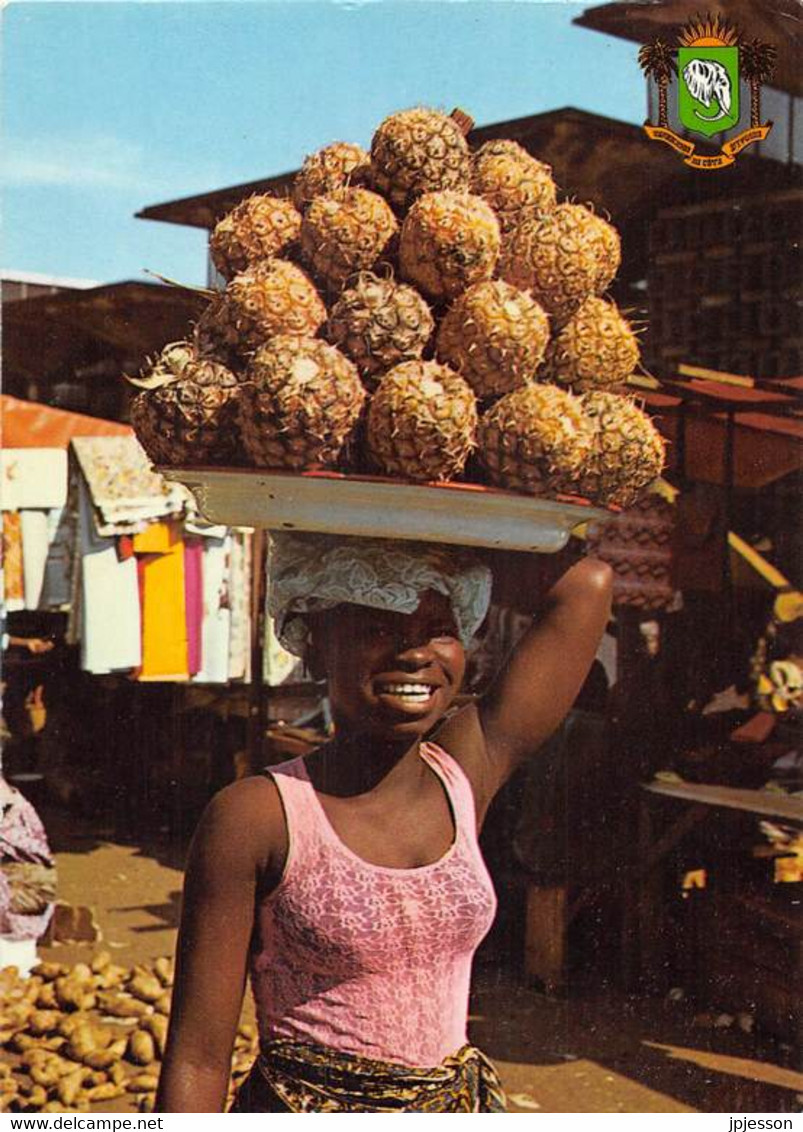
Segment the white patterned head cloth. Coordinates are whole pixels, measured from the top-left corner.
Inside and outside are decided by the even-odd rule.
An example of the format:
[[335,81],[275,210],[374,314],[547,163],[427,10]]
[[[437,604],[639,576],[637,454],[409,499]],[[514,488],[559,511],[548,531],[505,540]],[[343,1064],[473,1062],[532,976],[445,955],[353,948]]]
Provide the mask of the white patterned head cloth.
[[491,570],[466,551],[434,544],[313,534],[291,534],[272,532],[268,565],[268,611],[274,619],[278,639],[289,652],[304,657],[308,645],[309,631],[303,615],[347,603],[411,615],[417,608],[424,591],[433,590],[449,597],[460,638],[466,646],[486,616],[491,594]]

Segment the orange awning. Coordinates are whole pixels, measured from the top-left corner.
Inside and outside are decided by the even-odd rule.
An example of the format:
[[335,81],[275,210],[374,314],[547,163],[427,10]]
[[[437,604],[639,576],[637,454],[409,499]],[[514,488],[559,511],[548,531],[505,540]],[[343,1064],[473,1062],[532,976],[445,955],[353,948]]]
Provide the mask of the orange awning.
[[74,436],[104,436],[127,435],[132,433],[131,427],[125,424],[58,409],[5,395],[0,395],[0,411],[2,415],[2,443],[4,448],[67,448]]

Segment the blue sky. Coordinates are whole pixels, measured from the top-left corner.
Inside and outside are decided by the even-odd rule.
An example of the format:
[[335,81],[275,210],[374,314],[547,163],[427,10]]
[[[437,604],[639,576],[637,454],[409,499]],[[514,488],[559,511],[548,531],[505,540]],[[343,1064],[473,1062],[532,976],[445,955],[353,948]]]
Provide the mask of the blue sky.
[[645,92],[634,45],[572,26],[571,21],[587,5],[521,0],[371,0],[360,3],[331,0],[177,0],[173,2],[40,2],[21,0],[4,8],[2,46],[3,225],[0,264],[4,269],[108,281],[141,277],[145,267],[192,284],[205,281],[205,235],[197,230],[133,218],[142,207],[297,168],[305,154],[337,138],[368,144],[374,128],[387,113],[412,105],[463,106],[480,125],[570,105],[639,123],[644,118]]

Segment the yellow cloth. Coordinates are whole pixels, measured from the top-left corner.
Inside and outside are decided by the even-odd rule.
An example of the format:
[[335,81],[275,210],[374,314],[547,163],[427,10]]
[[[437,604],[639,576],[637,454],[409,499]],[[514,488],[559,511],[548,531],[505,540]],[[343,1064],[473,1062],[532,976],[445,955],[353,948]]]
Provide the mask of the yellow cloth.
[[133,549],[140,557],[139,562],[142,620],[142,665],[137,678],[143,681],[172,679],[189,680],[188,647],[185,600],[184,559],[184,543],[174,523],[155,523],[133,538]]
[[2,540],[4,583],[4,598],[7,609],[11,613],[25,608],[24,590],[23,549],[21,519],[20,512],[8,512],[2,513]]
[[163,554],[171,552],[181,540],[181,535],[176,525],[168,522],[153,522],[147,526],[145,530],[133,536],[133,549],[136,554]]

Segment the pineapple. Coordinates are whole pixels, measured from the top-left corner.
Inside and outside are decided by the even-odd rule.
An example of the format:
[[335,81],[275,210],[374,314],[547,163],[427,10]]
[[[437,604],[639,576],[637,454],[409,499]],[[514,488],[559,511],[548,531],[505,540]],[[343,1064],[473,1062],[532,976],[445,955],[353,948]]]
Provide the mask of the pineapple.
[[260,260],[287,253],[298,239],[301,226],[301,215],[290,201],[263,194],[252,196],[239,204],[218,222],[210,237],[210,253],[214,264],[220,274],[228,281]]
[[602,294],[611,284],[615,278],[621,262],[621,240],[617,229],[608,221],[597,218],[599,222],[597,229],[599,240],[599,249],[600,261],[596,289],[597,294]]
[[638,364],[640,356],[637,337],[614,303],[595,297],[589,297],[553,338],[548,347],[542,374],[548,380],[571,386],[576,393],[616,385],[627,380]]
[[596,502],[626,507],[635,503],[641,493],[663,471],[666,444],[648,415],[627,397],[604,391],[593,391],[582,396],[583,410],[595,429],[594,448],[584,468],[579,485],[580,492]]
[[315,198],[308,207],[301,227],[301,246],[303,258],[314,274],[322,280],[331,291],[340,290],[350,275],[363,270],[369,270],[392,251],[392,243],[398,232],[398,225],[391,209],[380,195],[362,188],[349,188]]
[[384,473],[421,481],[446,480],[459,476],[474,445],[477,420],[476,400],[468,384],[450,368],[432,361],[409,361],[396,366],[383,376],[370,402],[367,419],[367,441],[369,453],[377,466]]
[[371,145],[372,184],[399,210],[404,211],[421,194],[445,190],[468,190],[470,176],[470,154],[463,130],[455,119],[437,111],[419,107],[397,113],[385,118],[374,134]]
[[315,335],[326,320],[326,308],[311,280],[298,266],[287,261],[275,258],[262,261],[231,279],[223,293],[214,297],[200,317],[196,330],[196,340],[202,350],[214,350],[233,358],[244,357],[276,334]]
[[129,379],[142,390],[131,402],[130,419],[138,438],[151,460],[156,464],[173,465],[224,464],[237,463],[238,439],[236,421],[238,401],[241,387],[235,374],[218,362],[200,354],[193,343],[185,341],[168,344],[140,379]]
[[612,226],[582,205],[563,203],[550,212],[524,221],[510,232],[504,241],[499,270],[500,277],[521,289],[530,289],[537,300],[559,322],[566,321],[589,296],[601,294],[614,278],[620,262],[620,244],[618,235]]
[[305,159],[293,185],[293,201],[297,209],[302,213],[315,197],[329,194],[344,188],[358,186],[367,181],[370,168],[370,155],[358,145],[344,142],[335,142],[323,148]]
[[376,380],[382,372],[404,361],[420,357],[434,330],[434,321],[427,303],[412,287],[379,277],[369,272],[362,272],[349,290],[344,291],[330,312],[327,337],[355,362],[364,381],[369,383]]
[[527,382],[534,380],[548,342],[549,324],[545,312],[529,293],[520,291],[501,281],[486,281],[473,285],[457,298],[441,322],[437,339],[437,357],[458,370],[480,399],[509,392]]
[[503,487],[538,495],[573,490],[593,450],[595,431],[584,411],[579,397],[549,384],[528,384],[504,396],[482,415],[478,432],[480,462],[486,467],[493,483]]
[[552,177],[551,167],[535,158],[516,142],[498,140],[485,143],[472,156],[471,191],[486,200],[496,212],[503,234],[510,231],[524,220],[552,210],[556,204],[557,189]]
[[499,223],[491,207],[479,197],[466,193],[445,191],[425,194],[411,208],[403,224],[400,241],[399,255],[401,276],[416,286],[432,301],[451,300],[472,284],[493,277],[499,255],[501,240]]
[[360,416],[366,397],[355,366],[335,347],[315,338],[278,335],[256,351],[246,371],[240,407],[240,427],[245,447],[253,466],[299,470],[334,467],[341,458]]

